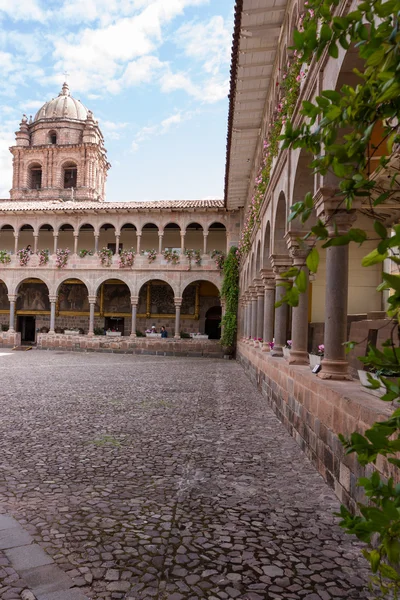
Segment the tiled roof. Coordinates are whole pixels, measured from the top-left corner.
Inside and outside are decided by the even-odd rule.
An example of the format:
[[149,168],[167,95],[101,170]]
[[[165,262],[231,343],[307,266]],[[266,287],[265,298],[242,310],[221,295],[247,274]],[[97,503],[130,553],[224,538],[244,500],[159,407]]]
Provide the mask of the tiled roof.
[[122,210],[132,212],[143,210],[158,210],[169,209],[176,210],[193,209],[224,208],[224,200],[186,200],[164,201],[130,202],[116,202],[64,201],[60,200],[48,201],[24,201],[0,200],[0,213],[5,212],[58,211],[73,211],[92,210],[96,212],[118,210]]

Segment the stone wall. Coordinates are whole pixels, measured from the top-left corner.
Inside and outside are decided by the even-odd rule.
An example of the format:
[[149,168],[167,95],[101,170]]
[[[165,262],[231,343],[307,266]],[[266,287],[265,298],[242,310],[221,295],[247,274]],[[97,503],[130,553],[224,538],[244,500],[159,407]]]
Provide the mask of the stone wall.
[[223,358],[223,353],[221,345],[216,341],[206,340],[202,341],[198,340],[174,340],[173,338],[165,339],[133,338],[127,337],[113,338],[106,336],[77,336],[61,334],[38,334],[37,341],[37,348],[42,349],[58,349],[74,351],[94,351],[171,356],[185,356],[215,358]]
[[11,347],[19,346],[21,343],[21,334],[19,333],[13,332],[15,333],[4,332],[0,331],[0,348]]
[[[358,465],[355,454],[346,456],[338,437],[339,432],[346,436],[355,431],[362,433],[376,421],[387,418],[392,412],[389,406],[363,391],[358,381],[347,382],[322,380],[312,373],[309,367],[290,366],[284,358],[275,358],[247,344],[238,342],[237,357],[249,377],[260,390],[275,413],[326,481],[334,490],[340,500],[354,509],[357,501],[362,500],[362,492],[356,485],[356,480],[366,472]],[[389,475],[388,464],[380,460],[377,467],[385,476]]]

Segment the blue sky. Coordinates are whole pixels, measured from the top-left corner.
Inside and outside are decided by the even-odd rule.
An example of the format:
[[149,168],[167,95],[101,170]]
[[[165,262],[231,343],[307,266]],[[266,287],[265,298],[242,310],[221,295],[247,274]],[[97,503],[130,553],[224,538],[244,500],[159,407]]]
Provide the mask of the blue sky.
[[103,132],[111,165],[107,185],[108,201],[217,198],[223,196],[229,81],[230,53],[233,25],[233,0],[14,0],[0,0],[0,198],[7,198],[11,183],[11,155],[7,148],[14,143],[14,134],[23,113],[34,115],[43,103],[59,93],[66,71],[71,93],[93,111]]

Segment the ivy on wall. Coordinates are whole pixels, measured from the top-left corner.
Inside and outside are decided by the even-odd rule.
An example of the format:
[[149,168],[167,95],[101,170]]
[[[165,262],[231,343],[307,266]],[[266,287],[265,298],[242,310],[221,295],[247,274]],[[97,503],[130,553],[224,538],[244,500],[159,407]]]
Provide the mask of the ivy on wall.
[[224,279],[221,292],[221,297],[225,302],[225,314],[222,320],[223,334],[222,332],[221,342],[223,346],[232,348],[236,345],[237,322],[237,318],[239,294],[239,260],[236,246],[232,247],[227,256],[223,267]]

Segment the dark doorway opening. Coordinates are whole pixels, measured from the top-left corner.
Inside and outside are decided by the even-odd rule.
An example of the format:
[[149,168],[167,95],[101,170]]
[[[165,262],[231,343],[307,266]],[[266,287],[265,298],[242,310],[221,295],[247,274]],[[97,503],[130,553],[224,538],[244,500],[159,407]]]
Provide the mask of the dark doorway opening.
[[220,306],[214,306],[208,310],[206,314],[205,327],[205,332],[209,337],[209,339],[220,339],[221,335],[221,326],[222,310]]
[[[114,255],[116,254],[116,243],[108,243],[107,246],[108,249],[111,250]],[[119,245],[119,255],[122,251],[123,249],[123,245],[121,242]]]
[[105,327],[106,331],[109,330],[119,332],[121,332],[122,337],[124,334],[124,318],[122,317],[106,317],[105,320]]
[[26,344],[31,343],[35,343],[36,339],[36,316],[29,316],[23,315],[25,316],[18,316],[17,323],[17,328],[21,335],[21,342]]

